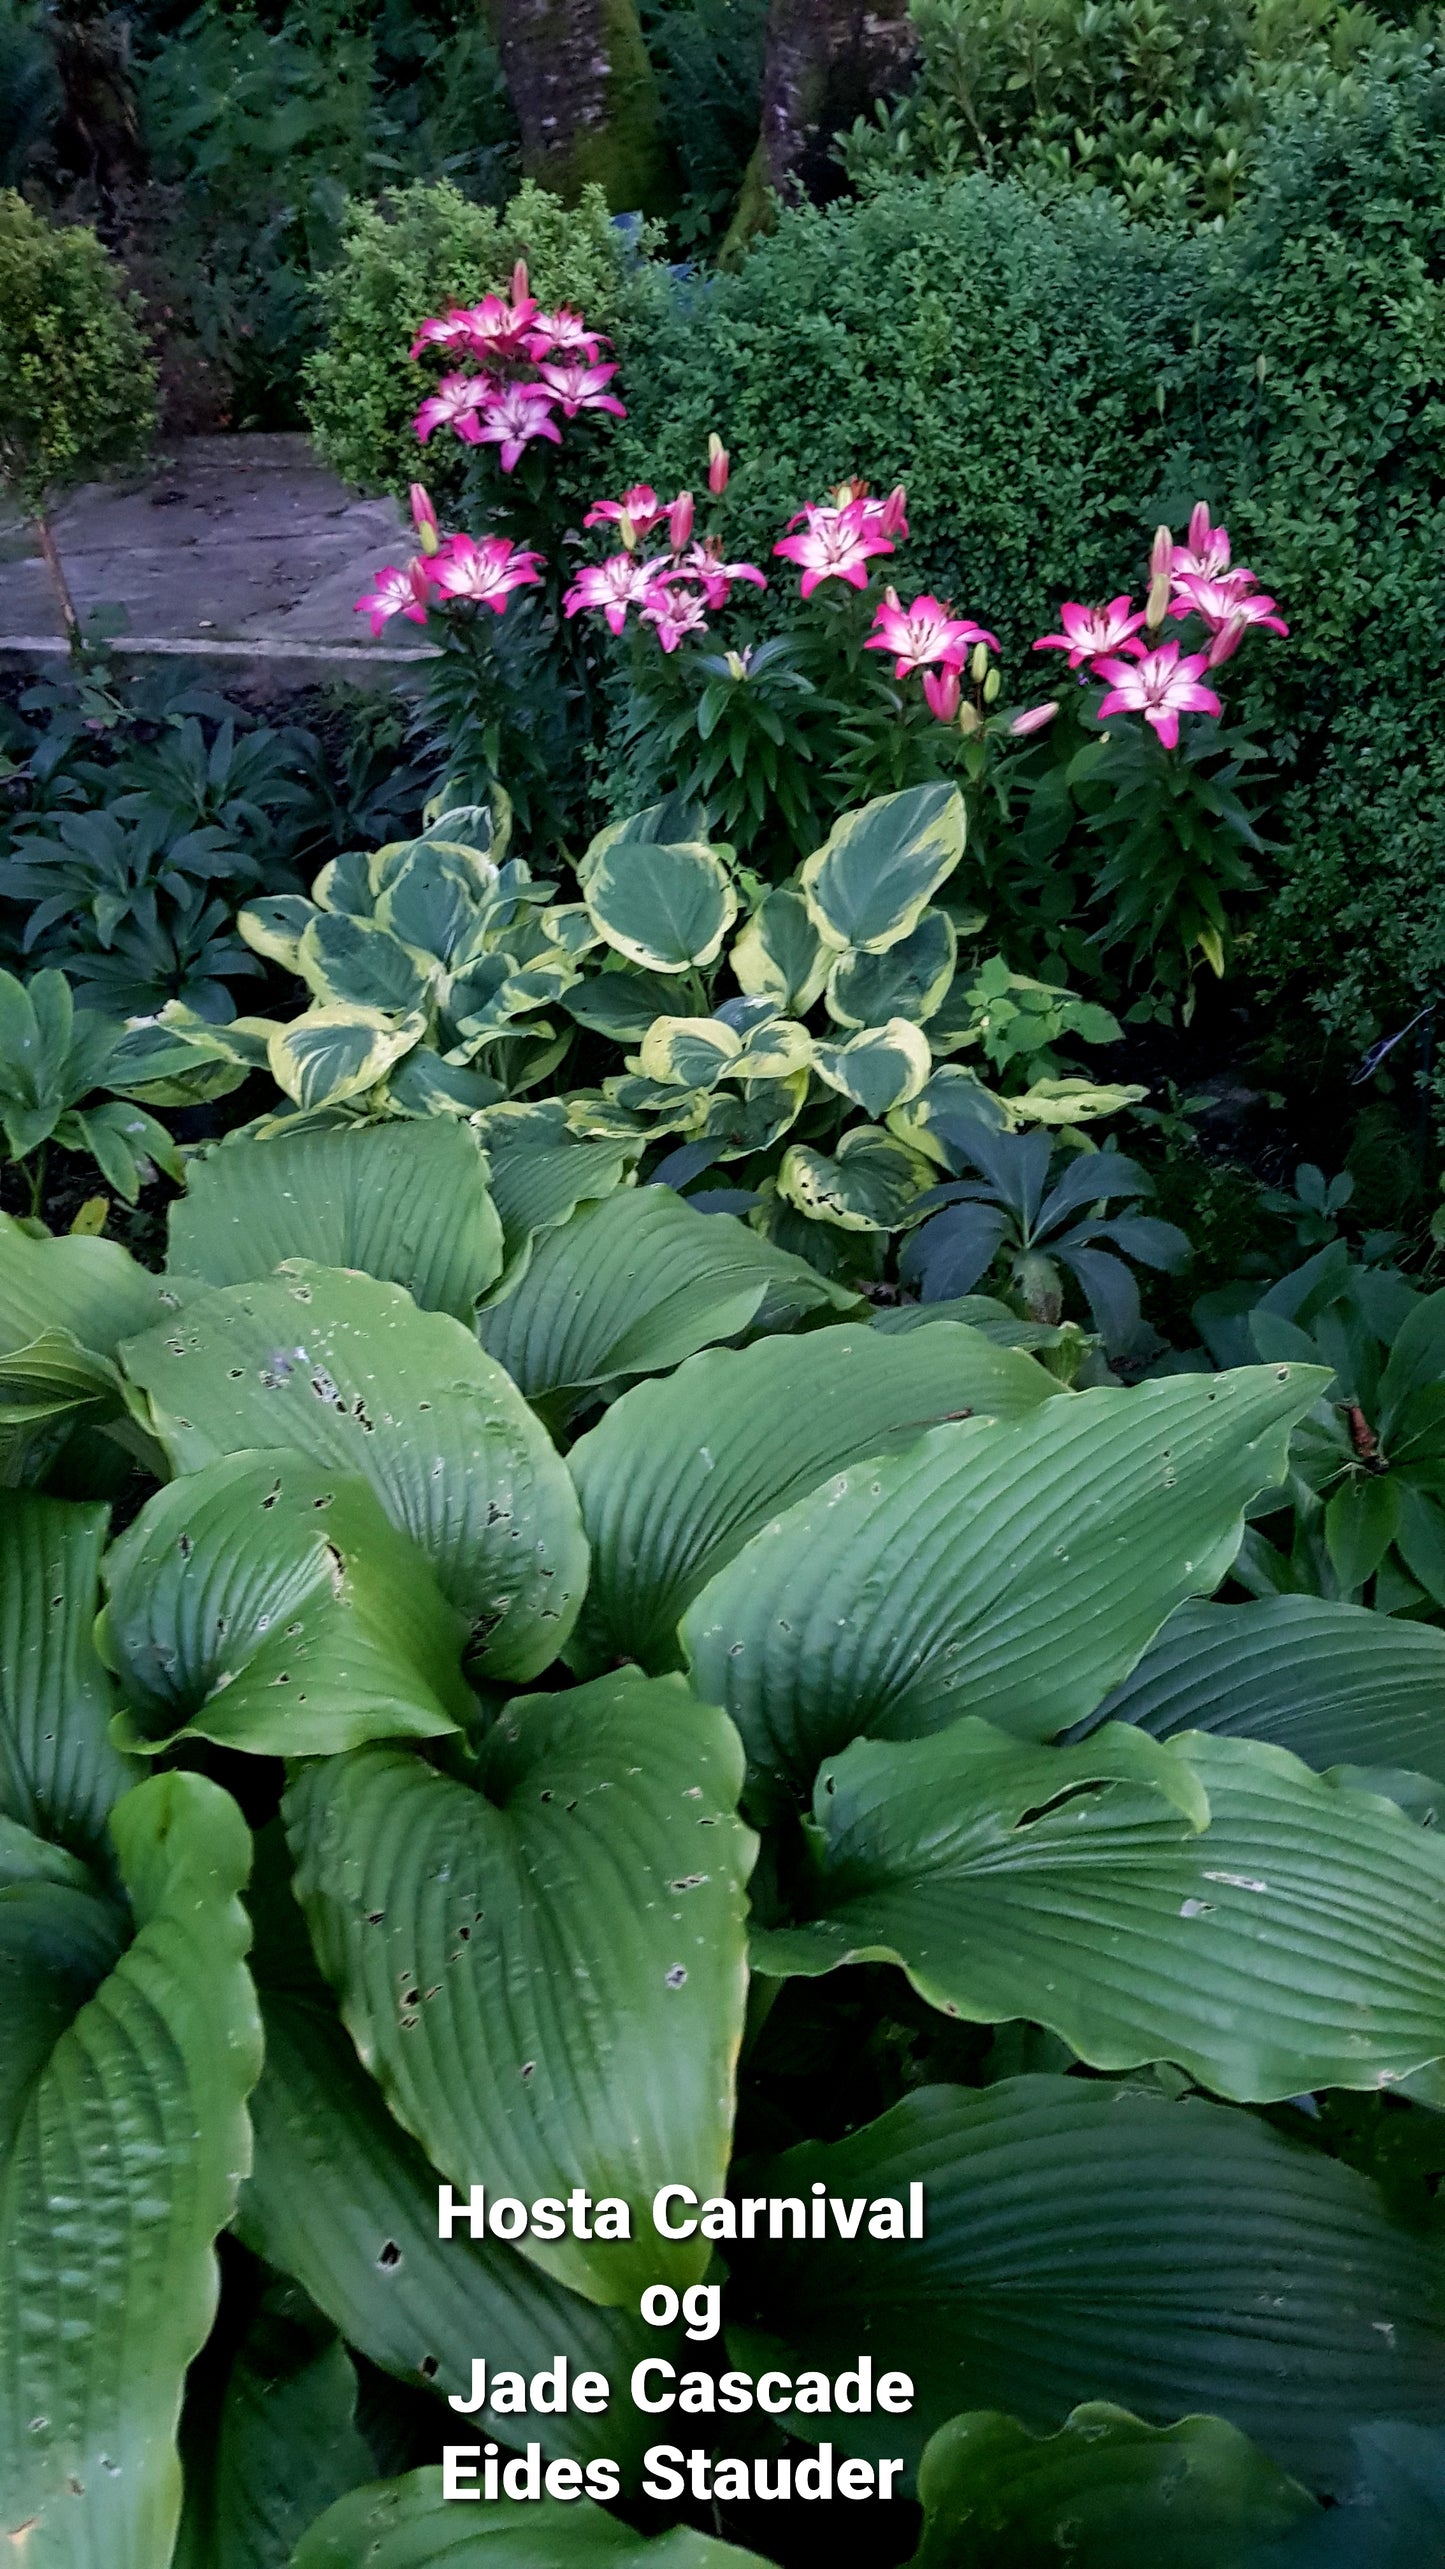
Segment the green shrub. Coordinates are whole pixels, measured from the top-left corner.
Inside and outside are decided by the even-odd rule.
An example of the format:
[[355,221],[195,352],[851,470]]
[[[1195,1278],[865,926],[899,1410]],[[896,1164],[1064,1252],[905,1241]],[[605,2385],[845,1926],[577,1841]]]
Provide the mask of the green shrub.
[[[575,210],[527,182],[500,216],[443,181],[411,183],[374,203],[351,206],[339,264],[315,288],[325,338],[305,371],[308,418],[322,456],[347,480],[366,489],[405,488],[417,473],[420,452],[411,422],[431,381],[409,360],[408,351],[424,318],[504,286],[518,257],[527,259],[534,289],[545,305],[568,304],[625,347],[625,325],[636,294],[629,275],[636,259],[630,236],[613,225],[600,189],[589,186]],[[427,465],[441,484],[442,440]]]
[[0,483],[33,512],[43,508],[47,494],[138,457],[154,430],[154,371],[135,314],[112,263],[93,233],[81,227],[55,228],[12,191],[0,192]]
[[912,534],[899,570],[911,590],[930,585],[999,632],[1011,656],[1038,631],[1059,595],[1106,594],[1132,560],[1168,443],[1167,394],[1186,360],[1199,269],[1196,248],[1130,227],[1111,205],[1069,201],[1046,211],[1019,189],[975,178],[953,183],[903,183],[865,203],[787,213],[734,279],[659,306],[645,357],[626,376],[633,467],[663,491],[699,481],[709,432],[717,429],[734,456],[729,545],[759,562],[789,513],[854,472],[881,490],[906,481]]

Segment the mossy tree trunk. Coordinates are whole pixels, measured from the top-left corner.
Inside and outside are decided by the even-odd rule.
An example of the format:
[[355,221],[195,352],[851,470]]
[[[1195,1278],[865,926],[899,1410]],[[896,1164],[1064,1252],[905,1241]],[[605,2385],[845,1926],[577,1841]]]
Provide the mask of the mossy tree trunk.
[[526,175],[572,204],[589,182],[600,185],[613,212],[662,213],[675,201],[674,176],[665,142],[660,95],[643,38],[635,0],[488,0],[490,17],[519,126]]
[[760,131],[722,256],[724,266],[736,265],[751,236],[769,225],[774,200],[826,202],[840,192],[845,180],[832,155],[836,136],[902,84],[912,64],[917,39],[906,0],[790,0],[770,0]]

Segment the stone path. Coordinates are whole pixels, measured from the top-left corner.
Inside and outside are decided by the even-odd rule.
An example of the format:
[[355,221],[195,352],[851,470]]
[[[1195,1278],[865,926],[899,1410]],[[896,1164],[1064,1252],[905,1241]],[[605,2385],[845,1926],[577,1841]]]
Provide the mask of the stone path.
[[[359,498],[320,465],[303,435],[193,437],[173,444],[142,480],[85,486],[61,505],[52,522],[81,618],[98,607],[122,607],[126,618],[114,647],[138,659],[212,661],[232,678],[242,675],[284,687],[336,676],[394,684],[429,653],[411,625],[392,623],[376,643],[353,603],[375,569],[412,549],[392,501]],[[13,515],[0,518],[0,665],[40,664],[64,652],[62,620],[32,535]]]

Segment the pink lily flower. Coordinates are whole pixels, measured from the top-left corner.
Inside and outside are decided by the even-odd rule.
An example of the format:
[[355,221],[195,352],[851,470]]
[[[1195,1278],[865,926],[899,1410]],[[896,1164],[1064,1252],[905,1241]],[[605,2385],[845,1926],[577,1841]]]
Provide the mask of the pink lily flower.
[[437,427],[447,424],[468,443],[477,443],[479,436],[478,411],[492,397],[493,387],[488,378],[457,373],[442,377],[435,393],[423,401],[413,423],[419,440],[425,443]]
[[1105,658],[1095,661],[1094,676],[1105,679],[1109,689],[1100,706],[1101,715],[1124,710],[1141,713],[1167,750],[1177,746],[1180,713],[1193,710],[1219,717],[1223,707],[1215,692],[1200,683],[1209,666],[1205,654],[1181,657],[1179,644],[1174,641],[1142,654],[1138,659]]
[[527,335],[536,318],[538,308],[534,300],[524,291],[519,301],[513,301],[495,294],[488,294],[475,306],[465,309],[460,316],[466,322],[468,342],[479,356],[508,359],[525,353]]
[[727,489],[730,470],[730,458],[717,433],[713,432],[709,435],[708,448],[708,484],[710,493],[715,497],[723,495]]
[[580,362],[541,364],[539,370],[543,383],[555,394],[568,420],[583,411],[606,411],[621,419],[627,416],[624,405],[604,389],[618,370],[616,364],[587,365]]
[[860,591],[868,584],[867,561],[874,555],[892,553],[895,543],[878,529],[876,508],[871,522],[868,513],[871,504],[859,497],[838,508],[810,504],[800,514],[805,522],[803,533],[787,534],[774,545],[774,553],[791,559],[802,568],[801,593],[806,600],[823,580],[837,577]]
[[539,584],[544,557],[540,553],[518,550],[510,540],[491,535],[478,541],[463,533],[451,537],[435,564],[436,585],[447,599],[489,606],[498,615],[504,611],[509,594],[521,586]]
[[429,605],[433,602],[433,564],[417,554],[404,567],[386,566],[376,574],[372,587],[355,601],[355,611],[369,615],[373,638],[378,638],[384,624],[397,614],[424,625]]
[[953,618],[949,604],[924,594],[905,610],[895,589],[889,587],[876,611],[873,629],[864,648],[895,653],[895,677],[900,679],[937,661],[958,670],[974,645],[981,641],[998,650],[997,639],[972,620]]
[[583,518],[584,528],[615,524],[623,543],[631,550],[641,538],[649,532],[667,512],[650,485],[636,485],[628,489],[619,500],[603,500],[594,503]]
[[589,363],[597,363],[600,346],[612,344],[606,335],[590,330],[581,315],[563,307],[553,312],[539,311],[527,338],[527,352],[535,361],[556,353],[568,359],[583,358]]
[[708,610],[714,611],[728,603],[732,584],[744,580],[762,590],[768,586],[767,579],[756,566],[745,562],[726,562],[721,557],[721,539],[711,538],[704,542],[694,543],[678,563],[679,575],[702,586]]
[[622,551],[598,565],[583,566],[563,600],[564,611],[569,618],[584,610],[601,610],[613,635],[623,632],[629,606],[644,606],[657,592],[658,581],[666,559],[661,555],[644,562],[634,552]]
[[469,346],[472,336],[469,312],[454,304],[445,315],[425,319],[409,351],[410,357],[416,360],[428,346],[459,349]]
[[662,649],[667,654],[674,652],[688,633],[706,631],[705,600],[700,592],[682,587],[670,585],[665,580],[654,583],[647,603],[643,607],[641,620],[653,623]]
[[1011,720],[1007,726],[1011,737],[1024,738],[1032,736],[1045,730],[1055,719],[1059,711],[1058,702],[1050,702],[1026,709]]
[[1290,628],[1279,614],[1274,598],[1249,591],[1240,585],[1241,573],[1236,571],[1216,580],[1188,572],[1175,578],[1176,592],[1169,611],[1176,621],[1196,612],[1212,632],[1219,632],[1232,621],[1244,628],[1255,624],[1286,638]]
[[[1183,576],[1196,575],[1213,581],[1230,568],[1230,537],[1223,525],[1211,525],[1207,504],[1197,503],[1191,513],[1186,544],[1173,546],[1167,568],[1176,582]],[[1252,574],[1242,572],[1235,576],[1252,579]]]
[[557,395],[546,385],[514,381],[499,390],[491,389],[483,418],[473,442],[492,443],[499,447],[501,468],[505,472],[513,471],[528,442],[541,436],[561,445],[561,432],[550,412]]
[[923,692],[931,711],[940,722],[951,723],[958,713],[961,697],[961,683],[957,667],[949,661],[941,670],[927,669],[923,676]]
[[1060,605],[1061,632],[1039,637],[1032,646],[1033,650],[1058,649],[1068,652],[1068,666],[1074,670],[1105,652],[1117,652],[1145,624],[1144,612],[1131,612],[1131,601],[1127,595],[1114,598],[1105,607],[1089,607],[1072,601]]

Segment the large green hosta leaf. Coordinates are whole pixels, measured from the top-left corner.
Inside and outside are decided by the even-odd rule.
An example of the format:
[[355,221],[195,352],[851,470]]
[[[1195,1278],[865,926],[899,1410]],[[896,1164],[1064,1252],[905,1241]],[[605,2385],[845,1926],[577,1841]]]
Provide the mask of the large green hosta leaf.
[[588,1670],[628,1656],[653,1669],[678,1665],[676,1627],[692,1597],[770,1517],[855,1459],[903,1446],[939,1420],[975,1412],[1009,1418],[1025,1416],[1061,1389],[1042,1367],[968,1329],[944,1322],[893,1339],[853,1324],[694,1356],[663,1381],[640,1384],[618,1399],[569,1455],[593,1557],[592,1582],[570,1655]]
[[469,1321],[476,1301],[502,1269],[501,1225],[486,1186],[484,1163],[469,1132],[448,1120],[434,1120],[232,1141],[190,1166],[187,1194],[172,1205],[169,1218],[170,1264],[218,1286],[264,1278],[288,1258],[351,1269],[404,1285],[418,1304]]
[[1445,1635],[1438,1628],[1316,1598],[1287,1596],[1232,1607],[1191,1601],[1170,1617],[1129,1677],[1101,1708],[1097,1718],[1133,1722],[1161,1739],[1194,1730],[1274,1741],[1318,1768],[1339,1764],[1416,1770],[1445,1785]]
[[941,2087],[917,2091],[875,2123],[834,2144],[808,2143],[749,2173],[748,2193],[806,2198],[815,2179],[841,2198],[903,2197],[911,2180],[925,2185],[926,2236],[885,2246],[865,2235],[735,2251],[734,2289],[749,2294],[781,2362],[836,2371],[866,2348],[878,2369],[902,2367],[918,2393],[909,2417],[831,2415],[816,2432],[860,2453],[920,2453],[927,2436],[963,2409],[998,2408],[1049,2432],[1083,2399],[1109,2399],[1158,2424],[1198,2411],[1221,2414],[1312,2487],[1337,2488],[1351,2478],[1350,2429],[1357,2420],[1438,2418],[1445,2389],[1445,2247],[1391,2219],[1379,2192],[1351,2169],[1279,2134],[1245,2110],[1074,2078],[1023,2077],[980,2091]]
[[310,2531],[295,2555],[294,2569],[575,2569],[676,2569],[769,2569],[759,2556],[683,2526],[649,2540],[586,2499],[469,2507],[443,2500],[441,2471],[430,2469],[359,2491],[339,2503]]
[[0,1214],[0,1348],[9,1353],[39,1338],[44,1331],[64,1329],[85,1348],[109,1355],[122,1339],[146,1328],[178,1305],[174,1289],[139,1266],[117,1242],[84,1234],[33,1237],[10,1217]]
[[114,1694],[91,1637],[99,1600],[99,1566],[107,1531],[107,1509],[7,1491],[0,1494],[0,1812],[41,1835],[87,1852],[99,1846],[112,1807],[139,1771],[114,1748],[109,1734]]
[[744,1889],[754,1843],[734,1817],[742,1762],[730,1727],[680,1682],[621,1673],[566,1694],[513,1699],[489,1734],[475,1792],[405,1753],[374,1748],[302,1769],[288,1790],[285,1817],[316,1950],[362,2058],[398,2115],[458,2189],[476,2182],[527,2201],[581,2187],[640,2207],[630,2242],[523,2241],[541,2269],[598,2302],[621,2301],[653,2280],[694,2281],[708,2260],[707,2242],[655,2243],[640,2208],[670,2179],[721,2192],[729,2156],[733,2086],[745,1991]]
[[896,1960],[931,2004],[971,2022],[1025,2017],[1057,2032],[1083,2060],[1112,2071],[1167,2058],[1225,2097],[1270,2101],[1324,2086],[1377,2088],[1445,2054],[1445,1849],[1390,1802],[1314,1774],[1286,1752],[1260,1743],[1186,1736],[1170,1749],[1115,1723],[1073,1748],[1037,1748],[1011,1741],[982,1722],[962,1721],[929,1740],[881,1745],[861,1741],[820,1772],[813,1803],[819,1874],[809,1893],[812,1922],[759,1937],[754,1960],[762,1971],[821,1973],[847,1961]]
[[205,2413],[195,2394],[182,2433],[187,2468],[185,2509],[172,2569],[289,2569],[297,2540],[328,2505],[374,2478],[377,2461],[356,2427],[357,2373],[344,2347],[306,2311],[293,2287],[277,2287],[267,2295],[241,2344],[217,2399],[218,2415],[208,2414],[217,2390],[205,2382]]
[[[249,1836],[231,1799],[200,1776],[176,1772],[144,1781],[116,1805],[111,1824],[134,1919],[134,1940],[112,1961],[91,1937],[94,1960],[81,1972],[76,1925],[20,1887],[0,1896],[11,1989],[6,2021],[8,2082],[0,2126],[0,2538],[25,2569],[151,2569],[169,2559],[182,2496],[175,2438],[185,2371],[208,2335],[216,2302],[215,2236],[230,2218],[251,2147],[244,2101],[260,2069],[260,2030],[244,1955],[250,1931],[237,1896],[249,1865]],[[61,2008],[70,2021],[43,2033],[43,2018]]]
[[805,861],[799,876],[810,920],[825,945],[836,951],[884,952],[912,934],[933,897],[962,858],[966,826],[963,799],[955,786],[941,781],[880,798],[839,818],[823,847]]
[[97,1644],[118,1681],[125,1707],[115,1733],[125,1748],[153,1754],[190,1735],[259,1755],[333,1755],[378,1737],[430,1737],[464,1726],[474,1706],[459,1669],[467,1622],[445,1600],[415,1546],[392,1526],[366,1481],[341,1476],[293,1450],[234,1455],[163,1487],[113,1547],[104,1566],[108,1601],[97,1628]]
[[550,1098],[534,1105],[515,1101],[489,1109],[478,1120],[476,1130],[490,1162],[492,1196],[502,1223],[509,1275],[517,1261],[529,1254],[532,1236],[567,1221],[580,1204],[601,1201],[628,1180],[630,1166],[643,1148],[640,1136],[631,1143],[585,1143],[569,1131],[564,1102]]
[[388,1515],[425,1553],[446,1596],[482,1636],[481,1665],[499,1678],[535,1677],[552,1661],[572,1628],[585,1584],[586,1555],[576,1498],[564,1465],[506,1373],[447,1315],[419,1311],[402,1288],[359,1275],[298,1264],[268,1281],[205,1292],[170,1326],[128,1344],[124,1369],[149,1394],[155,1427],[176,1469],[190,1472],[237,1448],[272,1450],[291,1443],[329,1469],[369,1479]]
[[610,1196],[535,1242],[530,1265],[516,1290],[478,1314],[478,1336],[529,1397],[600,1384],[625,1375],[666,1371],[706,1344],[824,1307],[852,1308],[857,1297],[831,1284],[803,1261],[776,1249],[730,1215],[701,1215],[667,1188],[654,1186]]
[[903,1454],[853,1466],[765,1527],[695,1598],[682,1630],[698,1693],[728,1708],[755,1763],[810,1785],[818,1761],[858,1735],[904,1739],[942,1728],[965,1712],[1023,1736],[1044,1740],[1093,1709],[1186,1595],[1215,1586],[1232,1561],[1248,1499],[1284,1474],[1289,1429],[1318,1396],[1320,1369],[1277,1365],[1086,1392],[1006,1424],[974,1419],[929,1430]]
[[1216,2418],[1192,2417],[1162,2429],[1145,2425],[1124,2410],[1097,2401],[1079,2406],[1053,2437],[1039,2438],[998,2412],[977,2412],[954,2419],[930,2440],[918,2472],[925,2522],[913,2569],[1098,2569],[1206,2569],[1259,2569],[1258,2551],[1303,2523],[1323,2520],[1310,2496],[1235,2429]]

